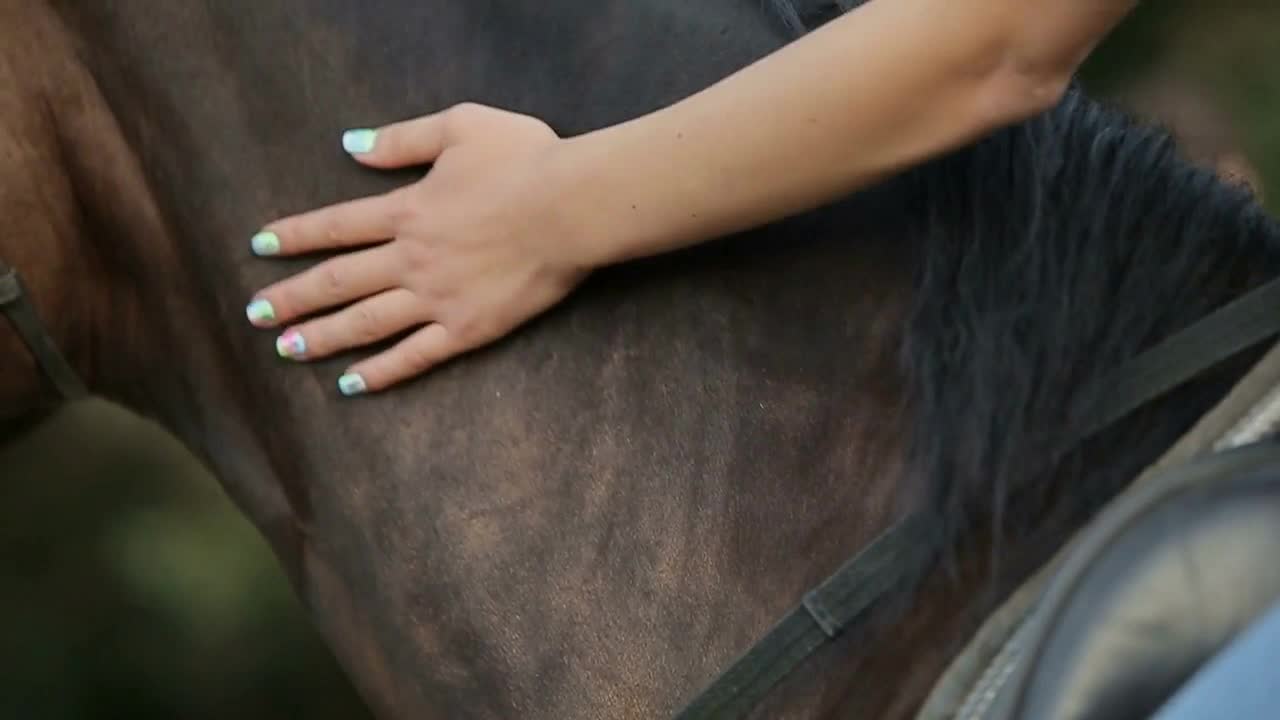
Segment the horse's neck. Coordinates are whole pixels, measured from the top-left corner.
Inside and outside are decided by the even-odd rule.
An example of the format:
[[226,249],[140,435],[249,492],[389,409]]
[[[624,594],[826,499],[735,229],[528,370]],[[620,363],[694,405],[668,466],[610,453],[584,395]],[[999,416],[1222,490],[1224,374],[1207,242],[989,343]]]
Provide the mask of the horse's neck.
[[[546,691],[538,668],[566,662],[564,684],[533,705],[547,717],[589,716],[618,693],[613,675],[651,680],[625,689],[623,715],[650,716],[712,677],[815,583],[891,521],[902,435],[902,403],[894,365],[904,283],[887,272],[902,260],[838,237],[800,257],[789,239],[762,257],[736,255],[693,266],[673,260],[670,280],[636,270],[624,295],[597,285],[507,343],[379,400],[339,404],[331,383],[333,364],[285,365],[271,355],[270,338],[249,328],[241,313],[248,291],[282,271],[269,263],[233,257],[244,245],[225,239],[262,195],[236,205],[253,182],[213,194],[227,168],[183,145],[197,140],[178,137],[173,145],[142,147],[149,175],[176,178],[158,198],[126,153],[108,168],[79,168],[96,193],[86,197],[107,230],[90,245],[115,252],[136,318],[103,326],[120,340],[111,348],[121,367],[96,388],[163,423],[205,460],[270,542],[340,656],[376,704],[410,716],[473,704],[472,687],[502,687],[532,699]],[[132,137],[147,137],[155,119],[141,114],[123,118]],[[166,227],[155,207],[162,202],[184,230]],[[472,634],[465,644],[453,636],[462,627]],[[117,86],[116,106],[131,98]]]
[[[906,407],[896,356],[907,283],[891,271],[907,267],[894,245],[853,236],[742,254],[700,265],[674,261],[651,274],[633,272],[623,293],[597,284],[508,341],[384,397],[343,404],[333,394],[334,363],[290,367],[273,358],[269,338],[247,326],[241,310],[249,292],[284,273],[280,265],[248,259],[244,223],[371,190],[336,152],[299,175],[296,158],[311,158],[339,126],[310,107],[339,105],[345,82],[295,83],[279,69],[280,95],[242,96],[219,48],[197,47],[177,59],[197,82],[166,79],[164,65],[111,53],[153,54],[156,40],[139,27],[138,43],[104,42],[89,54],[127,69],[101,78],[115,107],[148,107],[121,119],[151,177],[167,178],[159,201],[181,228],[164,227],[149,185],[124,161],[97,196],[136,280],[128,295],[151,342],[119,354],[135,361],[135,382],[121,372],[108,383],[114,395],[163,420],[212,466],[224,485],[267,536],[344,662],[377,704],[411,717],[529,707],[526,717],[587,717],[616,707],[618,716],[652,717],[714,676],[798,598],[894,519]],[[849,640],[842,661],[822,668],[822,676],[843,679],[851,666],[891,670],[906,650],[868,661],[868,649]],[[904,637],[923,648],[947,617],[903,625]],[[275,68],[287,57],[270,39],[261,44]],[[323,102],[286,93],[334,93]],[[199,33],[181,36],[184,43],[212,42]],[[360,108],[389,107],[365,97]]]

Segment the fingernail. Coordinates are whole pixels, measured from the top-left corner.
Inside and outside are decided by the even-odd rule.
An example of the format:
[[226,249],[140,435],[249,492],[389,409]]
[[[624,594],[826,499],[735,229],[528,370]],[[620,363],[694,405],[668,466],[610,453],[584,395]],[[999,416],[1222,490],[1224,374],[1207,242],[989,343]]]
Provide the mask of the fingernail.
[[256,324],[265,321],[270,321],[275,319],[274,309],[269,301],[262,299],[258,299],[251,302],[246,309],[246,314],[250,322]]
[[276,347],[278,355],[283,358],[295,358],[304,355],[306,351],[306,342],[303,336],[296,331],[291,330],[278,337],[276,341]]
[[354,396],[364,393],[367,389],[365,381],[359,374],[353,373],[347,373],[338,378],[338,386],[341,393],[346,396]]
[[375,144],[377,134],[375,130],[367,129],[357,129],[344,132],[342,139],[342,144],[345,151],[352,154],[357,154],[370,152],[373,148]]
[[266,231],[255,234],[251,239],[251,246],[252,250],[256,255],[263,256],[268,256],[278,254],[280,250],[280,244],[278,236],[274,232]]

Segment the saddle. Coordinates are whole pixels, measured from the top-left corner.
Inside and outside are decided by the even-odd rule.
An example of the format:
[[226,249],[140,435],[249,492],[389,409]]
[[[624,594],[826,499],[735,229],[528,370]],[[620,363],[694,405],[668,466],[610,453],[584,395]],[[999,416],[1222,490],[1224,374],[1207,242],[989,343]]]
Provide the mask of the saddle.
[[1218,407],[1100,514],[1046,568],[1010,597],[945,673],[918,714],[918,720],[1095,720],[1151,717],[1203,666],[1280,600],[1280,443],[1271,433],[1280,417],[1280,347],[1272,350]]

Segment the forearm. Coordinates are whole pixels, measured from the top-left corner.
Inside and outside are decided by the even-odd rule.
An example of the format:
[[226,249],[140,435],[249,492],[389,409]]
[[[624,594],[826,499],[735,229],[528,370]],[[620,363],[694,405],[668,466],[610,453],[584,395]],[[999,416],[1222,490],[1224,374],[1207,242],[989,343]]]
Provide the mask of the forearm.
[[569,162],[580,171],[577,197],[586,198],[575,221],[594,245],[584,250],[595,264],[614,262],[668,250],[757,225],[817,206],[1044,108],[1056,99],[1071,72],[1097,41],[1132,6],[1132,0],[875,0],[680,103],[632,121],[570,140]]

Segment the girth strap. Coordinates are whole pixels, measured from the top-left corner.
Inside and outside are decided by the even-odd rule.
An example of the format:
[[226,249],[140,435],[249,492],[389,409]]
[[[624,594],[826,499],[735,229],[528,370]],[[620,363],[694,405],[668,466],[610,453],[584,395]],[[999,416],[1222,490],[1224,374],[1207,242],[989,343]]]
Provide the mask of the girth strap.
[[0,311],[4,314],[32,355],[43,372],[66,401],[79,399],[87,395],[87,390],[77,374],[61,353],[42,323],[16,270],[0,261]]

